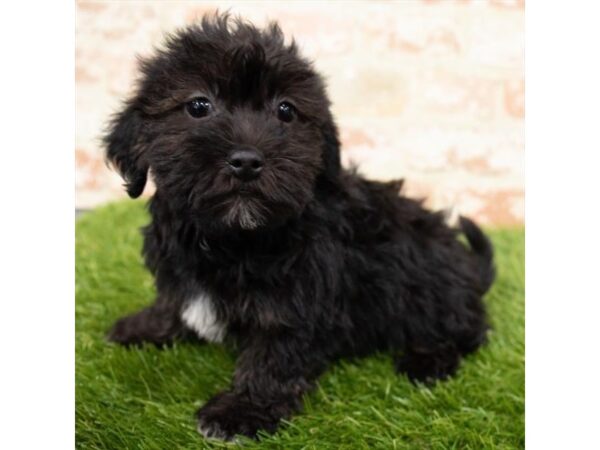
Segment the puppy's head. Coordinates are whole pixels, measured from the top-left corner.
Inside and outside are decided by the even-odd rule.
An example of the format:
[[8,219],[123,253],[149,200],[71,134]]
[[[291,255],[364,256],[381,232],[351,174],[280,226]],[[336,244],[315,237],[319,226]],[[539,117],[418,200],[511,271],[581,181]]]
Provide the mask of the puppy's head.
[[157,194],[168,201],[175,211],[205,225],[246,229],[254,229],[280,223],[300,214],[314,196],[316,187],[337,178],[340,167],[337,131],[331,115],[323,81],[307,61],[300,56],[294,43],[286,44],[280,29],[275,23],[262,31],[245,22],[221,15],[204,18],[200,24],[189,27],[169,37],[164,48],[141,63],[141,76],[134,95],[111,123],[104,140],[108,158],[125,179],[127,191],[131,197],[138,197],[143,191],[150,169],[156,184]]

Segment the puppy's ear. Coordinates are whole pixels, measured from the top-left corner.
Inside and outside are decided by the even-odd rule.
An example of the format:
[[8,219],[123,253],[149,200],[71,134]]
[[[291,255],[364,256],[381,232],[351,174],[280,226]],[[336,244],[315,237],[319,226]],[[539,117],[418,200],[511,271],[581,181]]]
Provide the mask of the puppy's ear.
[[329,118],[321,128],[321,132],[323,137],[324,146],[323,151],[324,173],[327,178],[333,181],[337,178],[341,169],[340,154],[340,145],[337,128],[332,118]]
[[108,130],[103,139],[106,150],[106,158],[120,174],[125,181],[125,187],[128,194],[131,198],[137,198],[142,194],[147,180],[148,165],[145,161],[145,147],[142,137],[143,120],[140,111],[130,103],[124,110],[116,115],[109,125]]

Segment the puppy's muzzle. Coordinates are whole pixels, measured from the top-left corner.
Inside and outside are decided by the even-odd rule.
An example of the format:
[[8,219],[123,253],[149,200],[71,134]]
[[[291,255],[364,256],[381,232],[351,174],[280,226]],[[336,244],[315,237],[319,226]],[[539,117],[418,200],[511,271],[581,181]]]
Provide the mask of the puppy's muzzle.
[[245,147],[231,152],[227,161],[229,167],[234,176],[243,181],[250,181],[257,178],[260,174],[264,165],[264,159],[261,153],[256,149],[249,147]]

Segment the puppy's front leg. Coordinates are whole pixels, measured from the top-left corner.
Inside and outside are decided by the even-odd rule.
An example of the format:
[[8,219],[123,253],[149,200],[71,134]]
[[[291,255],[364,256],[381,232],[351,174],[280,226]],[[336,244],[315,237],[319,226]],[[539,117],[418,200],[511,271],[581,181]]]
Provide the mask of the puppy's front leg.
[[117,321],[107,336],[109,340],[123,345],[139,345],[146,342],[161,346],[171,343],[175,338],[183,336],[186,332],[179,314],[180,309],[179,305],[168,302],[159,297],[154,304],[134,314],[124,317]]
[[197,413],[198,423],[198,431],[206,437],[213,437],[229,440],[238,434],[256,438],[258,430],[264,430],[271,433],[275,431],[281,419],[288,418],[302,406],[302,397],[312,386],[312,382],[322,371],[325,366],[324,359],[319,357],[318,352],[309,351],[308,341],[285,332],[275,336],[255,336],[247,343],[239,358],[231,389],[218,394],[207,402]]

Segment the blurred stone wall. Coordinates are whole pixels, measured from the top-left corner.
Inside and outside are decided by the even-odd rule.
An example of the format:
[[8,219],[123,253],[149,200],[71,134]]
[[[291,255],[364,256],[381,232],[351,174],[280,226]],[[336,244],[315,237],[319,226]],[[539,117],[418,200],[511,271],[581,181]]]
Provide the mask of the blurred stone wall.
[[358,163],[363,174],[376,179],[406,178],[408,194],[425,197],[432,208],[454,208],[487,224],[508,225],[523,223],[524,217],[524,0],[405,0],[393,2],[380,1],[358,2],[210,2],[132,2],[77,2],[76,34],[76,207],[87,208],[124,196],[120,178],[105,166],[98,139],[107,119],[131,90],[136,68],[136,54],[146,55],[161,42],[164,34],[217,9],[239,14],[258,25],[277,19],[287,36],[293,35],[303,51],[326,77],[343,144],[343,161]]

